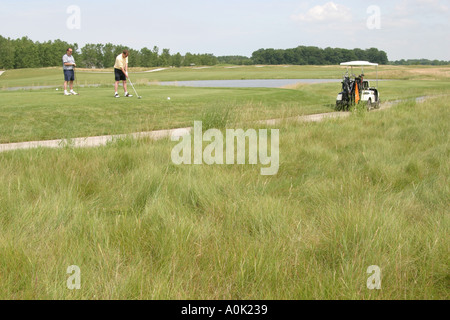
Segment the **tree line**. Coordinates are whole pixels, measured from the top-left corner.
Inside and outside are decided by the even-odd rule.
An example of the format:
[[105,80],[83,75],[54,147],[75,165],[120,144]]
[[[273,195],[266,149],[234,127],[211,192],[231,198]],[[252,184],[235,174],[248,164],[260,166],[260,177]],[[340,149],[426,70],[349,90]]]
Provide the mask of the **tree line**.
[[219,63],[218,58],[211,54],[198,54],[186,53],[184,56],[179,53],[171,54],[169,49],[159,49],[156,45],[151,49],[145,47],[139,50],[120,45],[115,45],[110,43],[104,44],[87,44],[81,48],[75,43],[69,43],[65,41],[59,40],[43,42],[34,42],[27,37],[23,37],[18,39],[11,39],[0,36],[0,69],[38,68],[43,67],[59,66],[62,65],[62,57],[66,52],[69,47],[73,49],[73,55],[76,61],[77,66],[87,68],[110,68],[114,66],[116,56],[123,52],[124,49],[128,49],[130,54],[129,63],[129,67],[167,67],[172,66],[176,67],[196,65],[215,65]]
[[288,49],[259,49],[252,54],[252,59],[255,64],[269,64],[276,65],[280,64],[301,65],[336,65],[342,62],[348,61],[361,60],[381,64],[388,64],[388,58],[386,52],[373,48],[364,50],[360,49],[352,49],[332,48],[328,47],[324,49],[311,46],[297,46],[299,47]]
[[69,46],[73,46],[75,51],[78,46],[71,45],[64,41],[58,40],[45,42],[41,43],[37,42],[36,43],[26,37],[14,40],[0,36],[0,69],[7,69],[32,68],[55,66],[58,65],[62,65],[62,56],[66,51]]
[[424,59],[416,60],[402,60],[389,62],[386,52],[374,48],[366,49],[321,48],[310,46],[300,46],[289,49],[260,49],[254,52],[251,57],[241,56],[221,56],[217,57],[212,54],[197,54],[187,53],[183,55],[179,53],[172,54],[169,49],[159,49],[156,45],[151,48],[145,47],[139,50],[120,45],[108,44],[87,44],[81,48],[75,43],[58,40],[43,42],[35,42],[27,37],[15,39],[5,38],[0,35],[0,69],[36,68],[58,66],[62,65],[62,56],[69,47],[73,48],[73,54],[78,66],[88,68],[112,68],[115,62],[115,57],[125,49],[130,51],[129,67],[177,67],[199,65],[213,66],[219,64],[250,65],[258,64],[275,65],[287,64],[292,65],[336,65],[344,61],[365,60],[381,64],[410,65],[410,64],[437,65],[449,64],[449,61],[432,61]]
[[449,65],[450,61],[437,60],[421,59],[412,59],[404,60],[406,59],[402,59],[400,60],[392,61],[388,64],[395,65],[429,65],[436,66],[445,65]]

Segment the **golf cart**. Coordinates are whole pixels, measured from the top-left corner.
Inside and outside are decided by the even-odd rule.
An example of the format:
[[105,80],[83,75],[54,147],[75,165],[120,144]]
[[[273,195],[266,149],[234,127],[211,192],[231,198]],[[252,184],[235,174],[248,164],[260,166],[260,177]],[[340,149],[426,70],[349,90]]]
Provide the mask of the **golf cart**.
[[[346,62],[339,64],[342,66],[346,66],[347,70],[343,77],[342,86],[342,90],[338,95],[336,101],[336,111],[348,111],[352,105],[365,104],[368,111],[374,108],[379,108],[380,104],[380,97],[378,89],[378,64],[365,61],[352,61],[350,62]],[[364,66],[376,66],[377,73],[377,77],[376,81],[377,83],[376,87],[370,87],[369,81],[364,79]],[[353,72],[353,67],[362,67],[361,74],[357,77]],[[349,67],[351,67],[351,70],[349,74]]]

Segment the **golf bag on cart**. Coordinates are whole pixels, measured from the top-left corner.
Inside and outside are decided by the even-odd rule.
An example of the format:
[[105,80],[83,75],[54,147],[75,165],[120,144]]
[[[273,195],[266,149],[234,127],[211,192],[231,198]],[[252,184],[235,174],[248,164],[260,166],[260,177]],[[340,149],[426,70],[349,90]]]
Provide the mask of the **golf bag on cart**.
[[352,79],[347,75],[345,75],[342,84],[342,91],[338,94],[338,98],[336,102],[336,111],[348,111],[352,105],[357,104],[361,96],[361,91],[363,87],[363,75],[361,75]]
[[347,111],[354,100],[353,94],[354,90],[354,81],[350,79],[348,75],[346,75],[343,80],[342,83],[342,91],[339,93],[338,98],[336,102],[336,110],[339,111]]

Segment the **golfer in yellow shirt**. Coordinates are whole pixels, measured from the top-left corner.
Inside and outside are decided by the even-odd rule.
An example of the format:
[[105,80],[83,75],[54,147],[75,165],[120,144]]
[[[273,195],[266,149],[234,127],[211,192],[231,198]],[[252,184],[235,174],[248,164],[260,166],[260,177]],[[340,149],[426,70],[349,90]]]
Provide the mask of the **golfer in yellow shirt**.
[[124,50],[121,54],[116,57],[114,68],[115,76],[115,98],[119,98],[120,97],[118,93],[118,86],[120,81],[123,81],[123,86],[125,94],[125,97],[131,97],[133,96],[129,94],[127,90],[128,66],[128,58],[129,54],[128,50]]

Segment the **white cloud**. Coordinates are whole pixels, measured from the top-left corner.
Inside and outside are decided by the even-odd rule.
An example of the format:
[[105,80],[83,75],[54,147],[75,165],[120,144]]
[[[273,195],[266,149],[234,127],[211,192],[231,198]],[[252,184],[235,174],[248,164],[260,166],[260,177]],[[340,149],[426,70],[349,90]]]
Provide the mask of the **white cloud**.
[[340,22],[347,22],[352,20],[352,16],[351,11],[349,8],[339,4],[335,4],[334,2],[328,2],[323,5],[318,5],[313,7],[306,12],[306,14],[302,13],[297,15],[290,16],[293,20],[303,22]]

